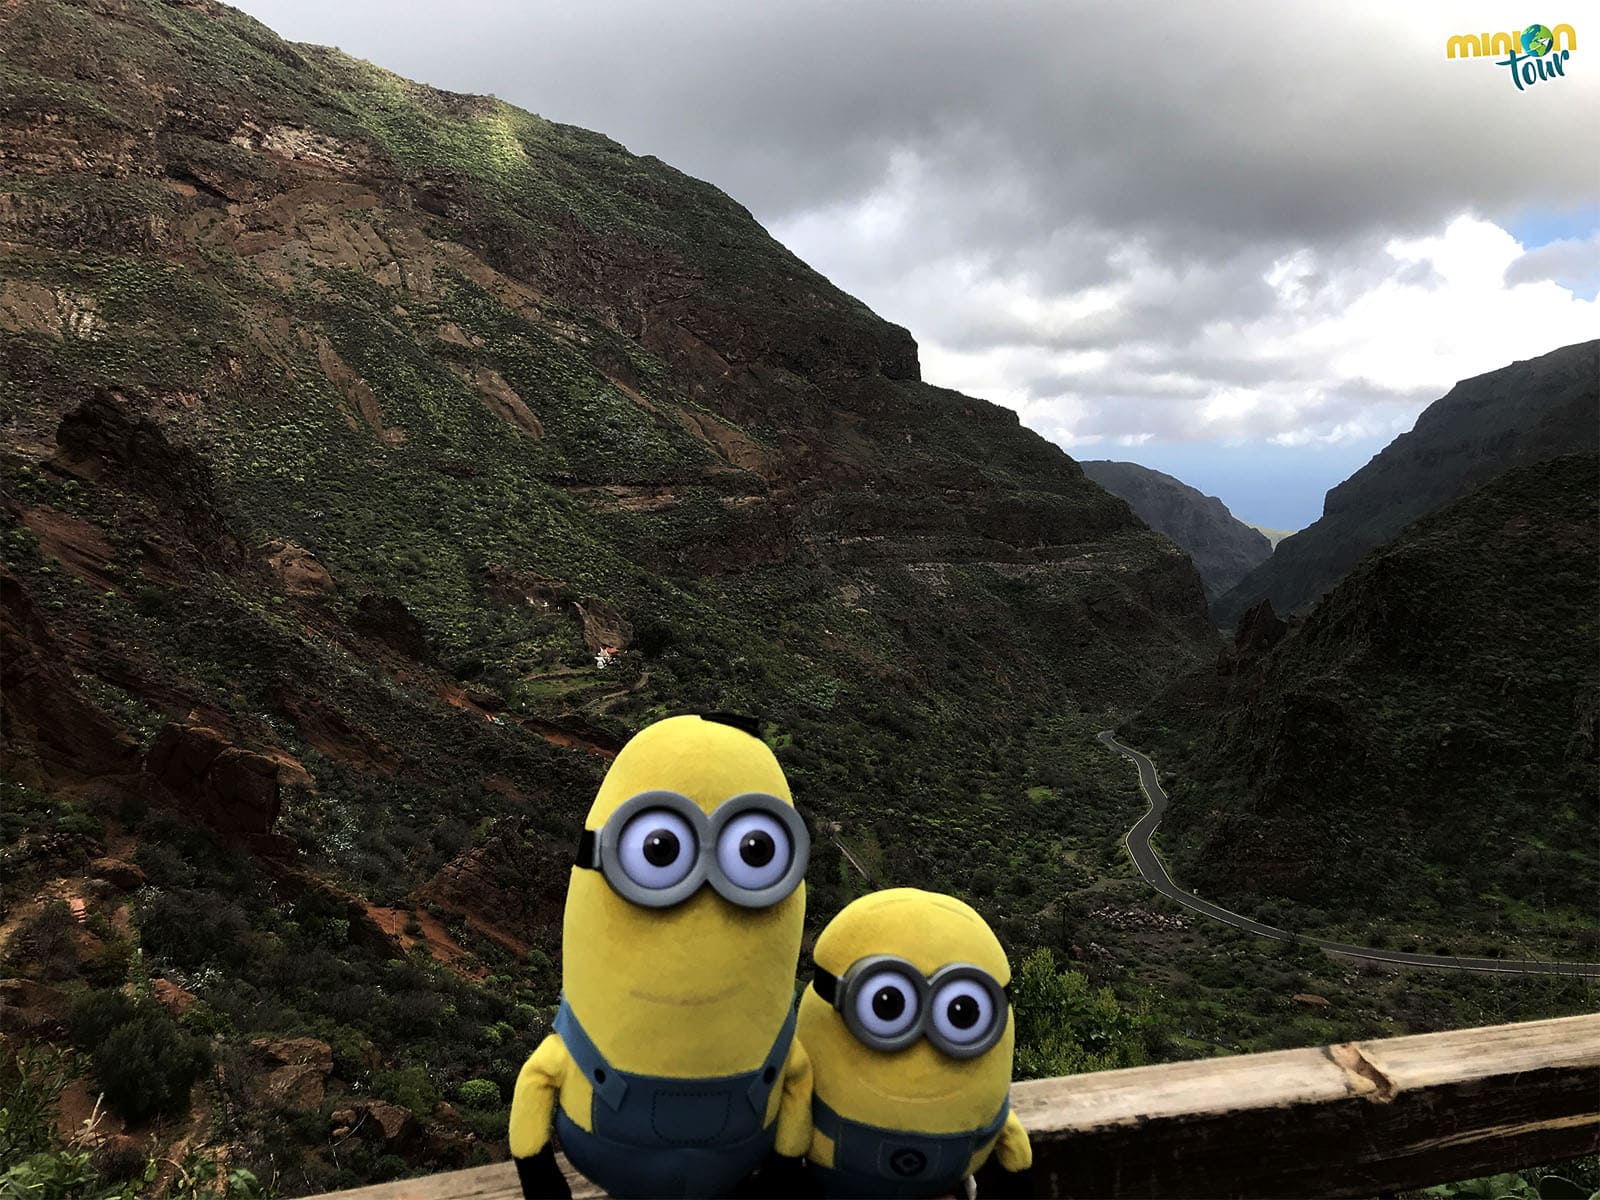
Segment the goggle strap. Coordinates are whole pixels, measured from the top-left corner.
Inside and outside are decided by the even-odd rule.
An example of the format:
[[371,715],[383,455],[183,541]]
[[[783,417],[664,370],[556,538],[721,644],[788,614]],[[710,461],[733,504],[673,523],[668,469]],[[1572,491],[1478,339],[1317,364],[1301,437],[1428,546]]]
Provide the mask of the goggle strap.
[[584,829],[580,837],[574,863],[576,867],[584,869],[599,869],[600,865],[597,841],[597,830]]
[[813,989],[823,1001],[833,1007],[837,1007],[837,998],[839,980],[835,975],[820,967],[815,967],[811,984]]

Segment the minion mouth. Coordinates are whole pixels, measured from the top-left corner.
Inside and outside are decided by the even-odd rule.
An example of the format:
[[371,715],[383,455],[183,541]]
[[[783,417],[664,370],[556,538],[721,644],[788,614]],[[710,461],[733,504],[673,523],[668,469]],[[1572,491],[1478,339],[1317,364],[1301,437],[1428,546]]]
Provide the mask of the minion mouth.
[[894,1093],[871,1087],[858,1082],[858,1086],[884,1100],[900,1103],[933,1101],[946,1099],[960,1089],[947,1089],[942,1091],[922,1093]]
[[673,1007],[696,1007],[714,1004],[731,996],[743,988],[743,981],[735,981],[723,989],[710,995],[694,997],[680,997],[660,995],[630,989],[629,995],[644,1002]]

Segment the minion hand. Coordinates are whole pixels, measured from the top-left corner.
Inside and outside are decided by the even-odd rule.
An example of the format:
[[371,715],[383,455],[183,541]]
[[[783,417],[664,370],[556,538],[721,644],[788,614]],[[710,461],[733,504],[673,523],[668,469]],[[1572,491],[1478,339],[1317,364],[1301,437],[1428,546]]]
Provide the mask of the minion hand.
[[995,1197],[1004,1200],[1030,1200],[1036,1194],[1032,1172],[1032,1151],[1026,1132],[1015,1112],[1010,1112],[992,1154],[976,1175],[979,1197]]
[[819,1194],[820,1186],[806,1165],[803,1158],[785,1156],[775,1151],[769,1155],[758,1170],[736,1194],[756,1200],[809,1200]]
[[513,1159],[517,1170],[524,1200],[570,1200],[571,1194],[570,1188],[555,1158],[553,1145],[547,1142],[542,1150],[533,1156]]
[[570,1188],[556,1161],[550,1133],[552,1116],[557,1094],[571,1060],[560,1038],[552,1034],[544,1040],[519,1073],[512,1104],[508,1132],[510,1147],[525,1200],[570,1200]]
[[975,1175],[979,1200],[1032,1200],[1036,1193],[1031,1167],[1013,1172],[1002,1167],[995,1157],[991,1157]]

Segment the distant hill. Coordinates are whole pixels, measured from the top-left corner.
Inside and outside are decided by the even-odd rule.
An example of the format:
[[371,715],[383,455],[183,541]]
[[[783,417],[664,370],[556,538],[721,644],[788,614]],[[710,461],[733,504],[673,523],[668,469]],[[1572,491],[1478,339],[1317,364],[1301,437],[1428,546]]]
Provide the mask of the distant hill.
[[1280,542],[1286,538],[1294,535],[1298,531],[1272,529],[1251,523],[1250,527],[1263,534],[1275,549]]
[[1139,716],[1127,733],[1177,775],[1164,832],[1184,879],[1225,905],[1287,900],[1301,911],[1277,914],[1305,929],[1363,916],[1452,930],[1460,938],[1536,939],[1556,957],[1594,957],[1581,931],[1592,930],[1594,898],[1599,895],[1600,783],[1600,530],[1600,458],[1586,453],[1513,468],[1480,490],[1413,524],[1390,545],[1371,553],[1292,629],[1259,610],[1241,625],[1240,644],[1214,668],[1196,673]]
[[1207,495],[1169,475],[1132,463],[1103,460],[1079,462],[1086,476],[1126,502],[1147,525],[1168,538],[1188,554],[1200,574],[1208,599],[1221,595],[1272,554],[1272,543],[1265,534],[1236,519],[1219,498]]
[[1391,540],[1408,523],[1477,488],[1512,465],[1600,447],[1600,340],[1565,347],[1461,382],[1422,413],[1412,430],[1394,441],[1354,475],[1328,493],[1322,518],[1280,545],[1272,556],[1212,605],[1215,619],[1229,625],[1258,600],[1268,597],[1280,614],[1301,610],[1326,592],[1368,551]]

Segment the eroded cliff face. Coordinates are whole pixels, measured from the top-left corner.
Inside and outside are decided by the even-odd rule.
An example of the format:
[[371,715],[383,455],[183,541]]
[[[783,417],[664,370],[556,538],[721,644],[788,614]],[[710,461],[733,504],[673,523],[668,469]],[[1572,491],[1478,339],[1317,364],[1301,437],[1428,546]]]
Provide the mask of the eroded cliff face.
[[1400,436],[1354,475],[1328,492],[1321,519],[1278,544],[1272,556],[1212,605],[1220,623],[1231,626],[1245,609],[1267,597],[1283,614],[1304,610],[1327,592],[1368,552],[1389,542],[1410,523],[1479,488],[1511,466],[1594,449],[1600,444],[1600,340],[1568,346],[1461,382],[1422,413],[1411,431]]
[[1200,575],[1209,600],[1224,594],[1272,554],[1272,542],[1256,529],[1236,519],[1218,497],[1208,496],[1172,476],[1132,463],[1099,460],[1080,463],[1087,476],[1124,501],[1152,529],[1170,539],[1190,557]]
[[[904,878],[962,891],[975,865],[1010,874],[1018,838],[1041,853],[1037,895],[1008,905],[1023,943],[1051,897],[1056,847],[1086,819],[1031,806],[1025,791],[1111,705],[1128,706],[1213,647],[1193,567],[1007,410],[920,382],[914,341],[805,266],[719,191],[605,139],[483,98],[434,92],[327,49],[292,45],[210,0],[27,0],[0,8],[0,383],[7,654],[26,674],[7,694],[5,756],[18,921],[44,914],[50,890],[100,856],[135,860],[148,881],[136,897],[85,890],[91,917],[115,932],[53,968],[77,978],[87,956],[140,947],[146,962],[240,1030],[309,1024],[339,1029],[328,1088],[365,1085],[428,1047],[448,1078],[509,1080],[553,990],[568,848],[608,758],[635,728],[671,710],[720,707],[762,713],[796,790],[818,818],[876,843]],[[423,1133],[337,1167],[312,1153],[307,1181],[368,1178],[385,1152],[431,1162]],[[812,911],[831,913],[845,888],[823,843]],[[515,1043],[481,1031],[518,1022]]]

